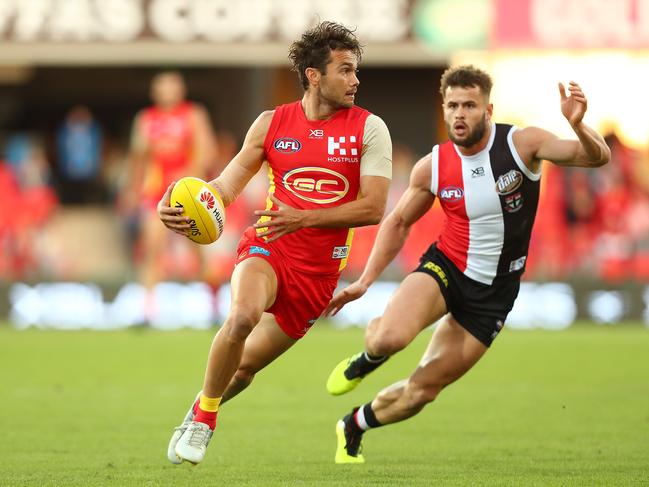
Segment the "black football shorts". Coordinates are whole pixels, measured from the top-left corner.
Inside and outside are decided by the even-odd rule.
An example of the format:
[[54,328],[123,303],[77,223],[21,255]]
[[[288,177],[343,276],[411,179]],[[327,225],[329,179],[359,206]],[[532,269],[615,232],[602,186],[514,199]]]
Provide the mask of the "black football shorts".
[[430,275],[438,282],[448,310],[458,322],[462,326],[485,345],[489,347],[502,328],[518,294],[520,285],[520,276],[497,277],[490,286],[471,279],[465,275],[433,244],[422,256],[419,265],[414,272],[422,272]]

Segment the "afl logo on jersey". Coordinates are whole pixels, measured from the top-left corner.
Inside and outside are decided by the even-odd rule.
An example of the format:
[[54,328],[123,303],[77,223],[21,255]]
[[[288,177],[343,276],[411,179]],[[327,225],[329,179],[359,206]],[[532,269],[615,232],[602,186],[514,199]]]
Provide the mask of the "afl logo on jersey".
[[284,176],[282,181],[285,188],[299,198],[311,202],[319,204],[326,204],[335,202],[341,200],[348,193],[350,184],[346,177],[330,169],[318,167],[303,167],[287,172]]
[[284,153],[293,153],[298,152],[301,148],[301,143],[297,139],[285,137],[286,138],[276,139],[273,145],[275,149],[279,152]]
[[453,186],[449,186],[442,189],[439,193],[439,198],[444,201],[449,202],[457,202],[463,198],[463,191],[461,188]]
[[500,196],[508,195],[512,193],[518,189],[522,185],[523,179],[523,174],[516,170],[511,170],[508,172],[500,176],[499,177],[496,182],[496,191]]

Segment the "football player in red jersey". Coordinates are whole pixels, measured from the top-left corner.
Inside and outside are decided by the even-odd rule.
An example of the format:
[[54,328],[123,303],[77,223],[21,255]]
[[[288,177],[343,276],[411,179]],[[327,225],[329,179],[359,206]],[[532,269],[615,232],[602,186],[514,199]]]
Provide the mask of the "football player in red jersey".
[[[262,113],[250,127],[241,149],[212,184],[227,205],[233,202],[264,161],[268,162],[269,188],[266,209],[257,211],[259,221],[244,233],[237,250],[237,262],[231,280],[231,311],[213,341],[201,392],[170,440],[167,457],[174,463],[202,461],[213,431],[219,406],[249,385],[255,374],[295,344],[316,321],[330,300],[350,250],[353,227],[376,224],[383,217],[391,174],[391,143],[388,129],[380,118],[353,104],[359,84],[356,70],[361,57],[361,48],[353,32],[341,25],[331,22],[322,22],[291,45],[289,56],[305,91],[301,100]],[[159,218],[172,230],[185,234],[190,227],[180,211],[169,206],[170,186],[158,205]]]
[[[171,182],[183,175],[202,177],[208,164],[215,155],[215,143],[209,116],[203,106],[185,100],[186,88],[181,74],[174,71],[164,71],[154,76],[151,82],[151,98],[155,104],[138,112],[133,123],[129,158],[130,170],[128,186],[123,203],[125,211],[136,214],[139,219],[141,264],[139,269],[140,279],[148,291],[146,310],[147,320],[155,316],[155,305],[151,292],[160,279],[160,262],[170,242],[157,216],[156,210],[158,202]],[[177,238],[174,244],[187,246],[197,263],[202,262],[199,247],[189,245],[187,239]]]
[[602,136],[583,122],[587,106],[586,98],[578,83],[570,82],[567,95],[564,85],[559,84],[561,110],[579,140],[561,140],[551,133],[536,127],[519,128],[490,121],[493,107],[489,100],[492,81],[488,74],[471,66],[460,66],[446,70],[440,81],[444,116],[450,140],[435,147],[413,167],[409,187],[379,229],[372,252],[361,277],[334,297],[324,314],[335,313],[347,303],[361,297],[403,246],[411,226],[426,213],[438,196],[447,219],[439,239],[422,256],[420,266],[403,281],[389,302],[383,315],[370,323],[366,333],[366,350],[340,362],[328,378],[327,389],[334,395],[344,394],[356,387],[364,376],[376,369],[391,355],[405,348],[423,329],[441,319],[420,362],[410,377],[385,388],[371,401],[354,409],[336,424],[338,442],[335,463],[363,463],[360,451],[362,435],[366,430],[404,420],[417,414],[447,386],[462,377],[484,354],[501,329],[518,293],[521,276],[523,272],[538,199],[542,159],[563,166],[598,167],[610,161],[610,151]]

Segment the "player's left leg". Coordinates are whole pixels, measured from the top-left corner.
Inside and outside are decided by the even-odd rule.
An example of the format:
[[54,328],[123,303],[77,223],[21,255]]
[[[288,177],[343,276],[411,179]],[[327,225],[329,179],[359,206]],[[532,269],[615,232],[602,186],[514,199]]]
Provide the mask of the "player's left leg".
[[328,378],[326,386],[329,393],[335,395],[345,394],[355,388],[365,376],[376,369],[392,355],[406,347],[423,329],[440,319],[447,311],[447,306],[438,282],[430,276],[421,272],[414,272],[406,277],[389,301],[383,315],[372,320],[369,324],[365,334],[366,345],[365,350],[340,362],[333,370]]
[[[235,396],[247,387],[252,381],[255,374],[273,361],[298,341],[287,336],[280,328],[272,314],[263,313],[262,318],[246,340],[240,365],[223,394],[221,405]],[[199,391],[194,401],[187,412],[181,424],[175,428],[168,445],[167,456],[170,461],[175,464],[181,464],[184,460],[176,455],[175,448],[179,440],[194,419],[200,396],[203,391]]]
[[[373,401],[354,409],[339,424],[338,428],[344,430],[347,437],[351,438],[358,452],[363,433],[369,429],[401,421],[414,416],[437,397],[441,390],[461,377],[482,357],[488,348],[464,328],[449,314],[438,326],[424,355],[417,368],[409,378],[398,382],[382,390]],[[341,456],[340,462],[337,454],[337,463],[347,463]]]
[[199,391],[187,412],[180,425],[175,427],[168,444],[167,457],[170,462],[174,464],[181,464],[184,460],[176,454],[175,449],[176,445],[182,436],[194,419],[196,411],[197,404],[200,398],[202,391]]
[[222,327],[216,335],[210,349],[200,400],[193,419],[176,444],[175,453],[180,458],[197,464],[202,461],[216,424],[217,411],[224,392],[241,363],[246,340],[260,321],[264,310],[268,309],[274,302],[277,294],[277,278],[274,269],[268,261],[258,257],[251,257],[236,265],[231,282],[231,309]]
[[223,394],[222,404],[231,399],[249,386],[254,378],[255,374],[272,362],[299,341],[290,337],[282,331],[272,314],[264,313],[258,325],[253,329],[246,342],[240,365]]

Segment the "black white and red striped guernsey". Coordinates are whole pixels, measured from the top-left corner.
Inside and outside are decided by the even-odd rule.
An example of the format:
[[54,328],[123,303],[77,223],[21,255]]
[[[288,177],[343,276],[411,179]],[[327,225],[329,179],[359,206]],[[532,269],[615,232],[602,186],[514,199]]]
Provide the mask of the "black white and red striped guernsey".
[[524,271],[531,233],[537,209],[541,173],[532,172],[524,163],[515,149],[512,137],[517,128],[507,124],[493,124],[488,144],[483,150],[473,156],[463,156],[451,140],[433,147],[431,190],[439,199],[446,218],[437,246],[467,277],[485,284],[491,284],[496,276],[519,276]]

